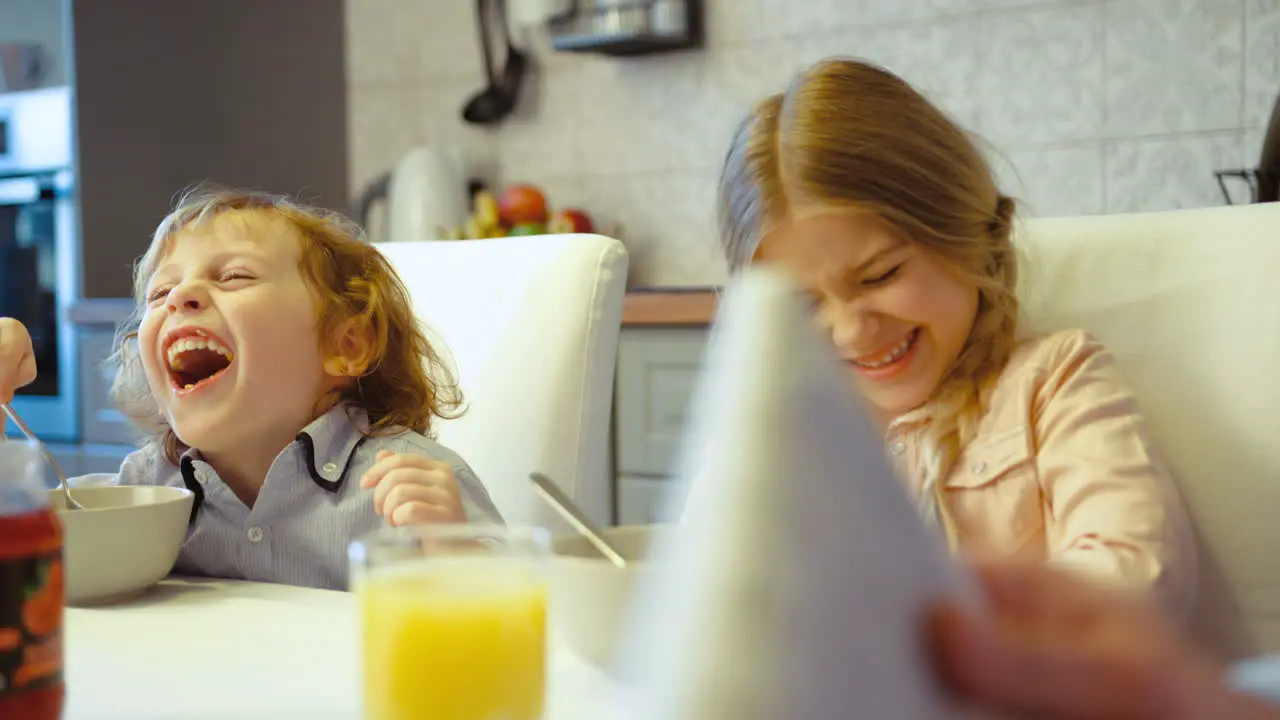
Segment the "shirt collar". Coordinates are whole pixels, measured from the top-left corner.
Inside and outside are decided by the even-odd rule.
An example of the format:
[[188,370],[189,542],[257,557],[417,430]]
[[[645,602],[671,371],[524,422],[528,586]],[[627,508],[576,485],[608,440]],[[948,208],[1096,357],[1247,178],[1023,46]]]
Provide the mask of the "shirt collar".
[[[301,451],[303,464],[313,482],[328,492],[337,492],[345,481],[358,447],[366,440],[369,424],[367,413],[361,408],[351,405],[339,404],[311,422],[296,436],[295,441]],[[194,462],[203,460],[194,448],[186,451],[181,458],[180,467],[188,487],[196,486]]]
[[340,404],[313,421],[298,434],[296,441],[302,451],[304,464],[314,482],[323,489],[330,492],[337,492],[345,480],[351,466],[357,449],[367,438],[369,423],[367,413],[357,406]]
[[927,404],[907,412],[895,418],[891,421],[886,429],[886,437],[890,436],[900,430],[913,426],[926,424],[932,420],[933,414],[933,408],[931,404]]

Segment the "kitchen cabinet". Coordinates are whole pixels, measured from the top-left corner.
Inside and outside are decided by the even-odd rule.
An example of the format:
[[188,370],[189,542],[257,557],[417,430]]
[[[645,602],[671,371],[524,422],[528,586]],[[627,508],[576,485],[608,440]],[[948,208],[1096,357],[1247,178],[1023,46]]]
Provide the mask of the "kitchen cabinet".
[[639,524],[670,521],[674,506],[669,495],[674,485],[671,476],[680,451],[690,403],[702,369],[709,324],[714,310],[714,294],[709,292],[692,293],[638,293],[628,296],[619,344],[614,413],[615,519],[618,524]]
[[679,448],[689,403],[702,366],[702,354],[707,332],[698,328],[628,328],[621,333],[617,370],[617,465],[620,472],[644,476],[663,476],[669,472]]
[[620,474],[616,480],[617,515],[616,520],[617,525],[635,525],[660,523],[674,521],[670,505],[670,498],[667,492],[673,485],[668,478],[643,477]]
[[[94,473],[113,473],[118,471],[124,458],[137,448],[139,435],[126,416],[117,410],[110,397],[110,388],[114,378],[114,370],[105,363],[113,352],[117,327],[127,322],[132,308],[131,301],[96,300],[81,302],[72,308],[69,319],[76,327],[79,384],[81,392],[80,413],[82,442],[75,444],[50,444],[50,449],[65,473],[71,477]],[[56,481],[50,474],[48,482]]]
[[81,436],[85,443],[99,445],[131,445],[136,441],[137,433],[126,416],[116,408],[110,397],[110,389],[115,377],[114,369],[105,363],[114,350],[115,332],[111,327],[89,326],[81,329],[79,333],[80,384],[82,393],[81,412]]
[[[68,477],[73,478],[89,474],[118,472],[125,457],[136,448],[125,445],[96,445],[51,443],[46,446],[59,466]],[[46,467],[44,479],[46,486],[51,489],[57,487],[58,481],[51,469]]]

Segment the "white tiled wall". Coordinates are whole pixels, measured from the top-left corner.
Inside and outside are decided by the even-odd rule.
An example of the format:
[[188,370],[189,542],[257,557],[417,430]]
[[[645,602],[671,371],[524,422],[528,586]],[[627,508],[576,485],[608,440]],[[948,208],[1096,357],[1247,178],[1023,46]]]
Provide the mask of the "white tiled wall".
[[627,242],[633,254],[633,281],[660,286],[719,282],[723,273],[714,235],[714,187],[718,166],[733,124],[756,98],[780,89],[795,70],[828,54],[854,55],[875,60],[916,84],[982,139],[1007,192],[1020,198],[1031,215],[1060,215],[1151,210],[1223,203],[1212,170],[1253,165],[1280,82],[1280,0],[708,0],[708,46],[701,51],[623,61],[549,53],[542,38],[531,37],[540,66],[517,117],[495,132],[471,128],[458,119],[462,105],[482,84],[471,0],[348,0],[353,183],[357,187],[388,167],[400,153],[417,143],[460,143],[495,156],[505,181],[530,181],[546,187],[554,205],[583,205]]

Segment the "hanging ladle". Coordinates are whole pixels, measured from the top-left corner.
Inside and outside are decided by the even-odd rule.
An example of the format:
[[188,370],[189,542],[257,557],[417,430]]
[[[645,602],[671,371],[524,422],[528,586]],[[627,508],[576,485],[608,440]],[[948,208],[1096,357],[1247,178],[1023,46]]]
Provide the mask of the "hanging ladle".
[[73,499],[70,493],[67,477],[46,447],[8,404],[0,404],[0,408],[3,408],[4,412],[30,442],[35,445],[52,468],[59,481],[67,510],[79,510],[84,509],[82,505]]
[[476,0],[477,23],[487,86],[469,100],[462,111],[463,119],[470,124],[490,125],[499,123],[514,111],[528,63],[526,56],[514,47],[507,18],[505,0],[490,0],[497,5],[498,16],[507,52],[505,64],[501,76],[496,72],[491,43],[491,13],[488,0]]

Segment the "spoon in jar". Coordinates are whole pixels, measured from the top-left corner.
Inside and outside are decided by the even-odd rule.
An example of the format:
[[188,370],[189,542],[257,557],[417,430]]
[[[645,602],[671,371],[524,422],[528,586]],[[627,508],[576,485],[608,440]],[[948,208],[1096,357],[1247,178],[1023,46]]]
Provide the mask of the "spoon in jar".
[[8,404],[0,404],[0,408],[3,408],[4,412],[30,442],[35,445],[52,468],[59,481],[67,510],[79,510],[84,509],[82,505],[73,499],[70,493],[67,477],[46,447]]

